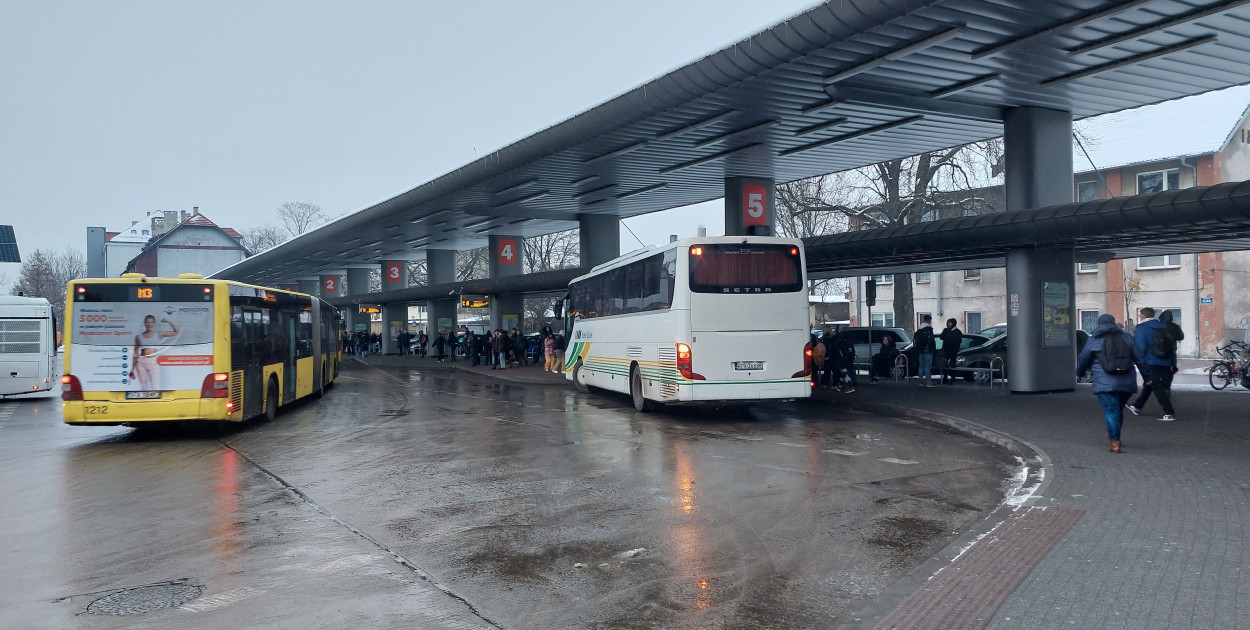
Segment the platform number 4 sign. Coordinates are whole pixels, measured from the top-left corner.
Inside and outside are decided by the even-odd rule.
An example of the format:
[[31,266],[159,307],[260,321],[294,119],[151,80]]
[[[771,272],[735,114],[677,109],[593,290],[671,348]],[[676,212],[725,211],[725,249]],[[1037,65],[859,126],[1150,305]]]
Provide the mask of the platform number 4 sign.
[[402,278],[402,272],[401,263],[392,262],[386,264],[386,277],[389,282],[399,282]]
[[767,191],[766,187],[761,185],[742,185],[743,214],[743,226],[768,225]]
[[512,265],[517,263],[517,243],[515,239],[498,239],[498,264],[503,265]]

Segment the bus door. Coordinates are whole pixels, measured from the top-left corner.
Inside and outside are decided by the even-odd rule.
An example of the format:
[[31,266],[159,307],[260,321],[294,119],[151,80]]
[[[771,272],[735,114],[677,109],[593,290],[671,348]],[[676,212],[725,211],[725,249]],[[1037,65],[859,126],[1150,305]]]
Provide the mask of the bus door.
[[286,356],[282,357],[283,363],[283,389],[282,400],[287,402],[295,400],[296,394],[297,375],[296,358],[296,347],[297,343],[296,332],[296,315],[290,312],[281,310],[282,324],[286,330],[288,343],[286,343]]
[[243,418],[250,418],[260,414],[263,409],[264,387],[263,383],[262,356],[265,352],[262,343],[263,332],[261,314],[259,310],[244,308],[243,313],[245,336],[246,336],[243,369]]

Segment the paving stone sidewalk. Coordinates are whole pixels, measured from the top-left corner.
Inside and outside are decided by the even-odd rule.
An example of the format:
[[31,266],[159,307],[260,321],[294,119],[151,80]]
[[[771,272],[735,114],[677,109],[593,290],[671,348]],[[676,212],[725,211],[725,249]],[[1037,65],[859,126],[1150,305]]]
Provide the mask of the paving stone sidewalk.
[[[1064,394],[1018,395],[967,383],[925,389],[911,382],[862,384],[853,395],[821,391],[816,396],[832,405],[915,416],[937,414],[966,420],[1030,443],[1046,455],[1048,482],[1029,506],[1084,513],[1017,586],[991,617],[967,627],[1014,628],[1250,628],[1250,546],[1246,529],[1250,516],[1250,391],[1235,386],[1223,391],[1180,391],[1173,393],[1178,422],[1158,422],[1161,412],[1153,399],[1140,416],[1128,415],[1123,430],[1124,454],[1109,454],[1100,408],[1088,385]],[[928,576],[913,575],[912,584],[923,584]]]

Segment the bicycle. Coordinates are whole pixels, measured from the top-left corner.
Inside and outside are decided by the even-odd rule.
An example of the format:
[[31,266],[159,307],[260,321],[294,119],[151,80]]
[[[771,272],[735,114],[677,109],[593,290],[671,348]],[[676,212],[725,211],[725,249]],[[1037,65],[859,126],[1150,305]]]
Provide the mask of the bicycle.
[[[1233,341],[1223,347],[1217,347],[1217,352],[1223,357],[1207,369],[1211,386],[1216,390],[1221,390],[1227,387],[1231,382],[1240,380],[1250,372],[1250,345],[1242,342]],[[1239,353],[1242,357],[1238,358]]]

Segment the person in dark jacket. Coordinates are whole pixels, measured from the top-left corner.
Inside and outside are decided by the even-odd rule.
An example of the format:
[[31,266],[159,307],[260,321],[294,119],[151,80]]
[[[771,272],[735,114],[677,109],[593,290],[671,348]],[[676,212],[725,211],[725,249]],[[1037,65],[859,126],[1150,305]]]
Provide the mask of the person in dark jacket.
[[936,345],[935,338],[932,328],[932,319],[930,315],[924,315],[922,319],[922,326],[918,329],[913,337],[913,343],[917,349],[918,365],[918,378],[920,386],[926,386],[931,387],[935,386],[932,380],[932,370]]
[[1136,376],[1131,369],[1121,374],[1111,374],[1105,371],[1102,364],[1102,357],[1105,340],[1109,335],[1120,335],[1132,353],[1134,364],[1145,382],[1145,386],[1150,386],[1150,370],[1144,351],[1134,343],[1133,338],[1118,327],[1113,316],[1109,314],[1102,314],[1097,321],[1098,325],[1078,357],[1076,371],[1077,376],[1090,369],[1093,386],[1093,393],[1098,396],[1103,410],[1109,439],[1109,450],[1114,453],[1121,453],[1121,428],[1123,421],[1123,408],[1137,389]]
[[442,332],[439,332],[433,343],[433,348],[436,354],[438,362],[443,362],[445,358],[446,338]]
[[886,334],[882,339],[877,353],[872,356],[872,371],[870,383],[877,383],[880,377],[890,378],[891,371],[899,354],[899,352],[893,338],[890,334]]
[[507,366],[507,352],[508,344],[507,337],[501,329],[497,329],[494,333],[492,339],[492,353],[494,365],[491,369],[505,369]]
[[957,320],[953,318],[948,318],[945,329],[937,336],[942,342],[942,352],[943,360],[940,366],[942,384],[955,382],[955,376],[956,358],[962,344],[963,334],[957,327]]
[[1184,339],[1183,331],[1173,322],[1172,312],[1164,311],[1157,320],[1153,318],[1156,312],[1151,308],[1144,308],[1139,312],[1143,321],[1135,328],[1134,335],[1136,345],[1145,353],[1150,369],[1151,387],[1145,388],[1127,408],[1133,415],[1140,415],[1142,409],[1153,391],[1165,414],[1159,420],[1167,422],[1175,421],[1175,413],[1170,396],[1170,390],[1174,375],[1178,370],[1178,363],[1175,347],[1169,348],[1166,356],[1160,357],[1155,352],[1157,335],[1165,331],[1176,343]]
[[819,341],[824,345],[825,351],[825,357],[819,382],[822,387],[831,387],[838,383],[840,378],[833,351],[836,341],[836,333],[830,324],[823,325],[823,333]]
[[[849,334],[839,331],[834,338],[832,359],[836,364],[836,376],[835,389],[843,393],[855,393],[857,384],[857,371],[855,365],[856,352],[854,346],[853,340]],[[848,383],[845,388],[840,381],[844,374]]]

